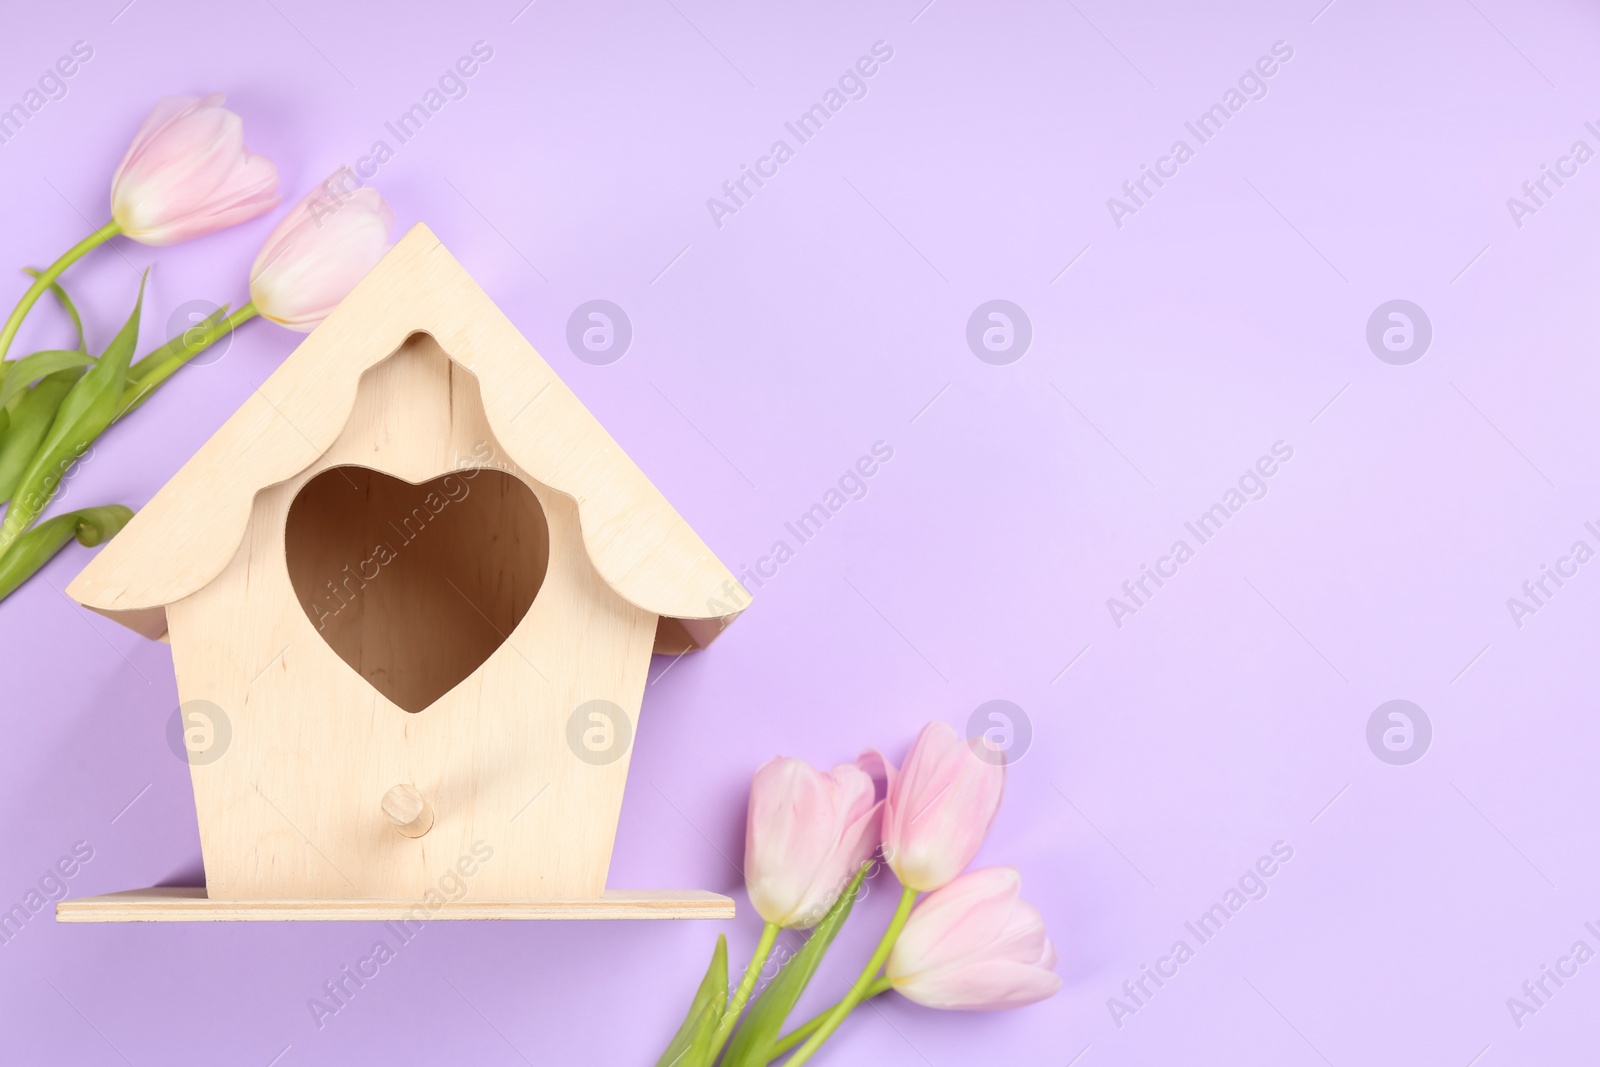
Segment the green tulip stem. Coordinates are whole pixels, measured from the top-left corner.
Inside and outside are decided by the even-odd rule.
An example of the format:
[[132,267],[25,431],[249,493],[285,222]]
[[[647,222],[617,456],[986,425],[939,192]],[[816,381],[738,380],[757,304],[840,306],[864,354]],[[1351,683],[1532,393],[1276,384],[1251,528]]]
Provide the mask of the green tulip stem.
[[231,331],[250,319],[256,317],[261,314],[252,301],[247,303],[231,314],[226,321],[227,330],[218,332],[218,336]]
[[798,1067],[808,1061],[855,1007],[866,999],[907,921],[918,894],[910,887],[902,887],[902,894],[898,906],[882,939],[869,960],[847,994],[826,1015],[822,1022],[787,1063],[786,1067]]
[[86,254],[122,232],[118,223],[112,220],[72,247],[37,277],[18,303],[0,331],[0,361],[4,358],[25,317],[37,301],[57,278]]
[[[837,1005],[819,1013],[810,1020],[776,1042],[770,1050],[770,1054],[774,1059],[800,1043],[821,1027]],[[879,978],[870,985],[861,999],[863,1002],[890,990],[892,986],[890,979],[885,976]]]
[[753,989],[758,976],[770,953],[781,928],[776,924],[766,922],[749,964],[713,1035],[710,1060],[714,1060],[729,1037]]

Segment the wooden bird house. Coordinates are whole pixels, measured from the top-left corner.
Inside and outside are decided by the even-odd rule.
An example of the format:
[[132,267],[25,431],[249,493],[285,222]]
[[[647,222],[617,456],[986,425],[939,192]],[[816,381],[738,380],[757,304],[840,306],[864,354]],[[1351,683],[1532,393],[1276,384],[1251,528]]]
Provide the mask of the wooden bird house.
[[691,890],[606,890],[606,879],[651,653],[677,654],[709,644],[749,601],[743,588],[428,229],[417,225],[80,574],[68,590],[77,601],[151,638],[171,641],[207,886],[136,891],[60,903],[61,921],[241,919],[731,917],[729,898]]

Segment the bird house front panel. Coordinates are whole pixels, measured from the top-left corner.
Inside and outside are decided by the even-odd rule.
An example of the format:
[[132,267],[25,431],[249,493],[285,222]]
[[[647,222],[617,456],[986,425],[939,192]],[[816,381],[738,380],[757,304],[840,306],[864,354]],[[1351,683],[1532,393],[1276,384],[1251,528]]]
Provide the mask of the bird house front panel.
[[575,500],[531,479],[504,454],[484,415],[478,384],[425,335],[414,335],[395,355],[364,374],[347,426],[334,445],[296,476],[257,494],[244,540],[219,578],[168,608],[181,700],[224,720],[230,737],[221,759],[191,761],[209,895],[215,899],[346,898],[413,900],[460,891],[480,900],[593,898],[602,893],[658,617],[627,602],[600,576],[586,554]]

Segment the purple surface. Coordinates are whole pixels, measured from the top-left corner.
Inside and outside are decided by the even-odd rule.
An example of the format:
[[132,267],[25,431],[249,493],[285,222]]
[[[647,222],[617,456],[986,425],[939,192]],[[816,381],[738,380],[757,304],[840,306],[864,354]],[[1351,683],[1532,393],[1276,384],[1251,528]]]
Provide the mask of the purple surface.
[[[1034,734],[980,862],[1016,864],[1061,949],[1064,989],[1048,1003],[1004,1015],[944,1015],[889,997],[858,1013],[818,1063],[1550,1064],[1579,1062],[1600,1036],[1600,961],[1524,994],[1580,940],[1600,951],[1594,648],[1600,563],[1589,563],[1520,621],[1506,603],[1580,539],[1600,550],[1595,418],[1600,162],[1590,161],[1519,221],[1506,203],[1581,140],[1600,151],[1595,11],[1579,2],[1117,4],[829,3],[775,7],[658,0],[626,5],[206,3],[115,0],[31,8],[0,40],[0,105],[9,105],[79,39],[95,56],[0,152],[4,264],[43,263],[104,219],[109,175],[140,117],[161,93],[225,91],[293,198],[382,139],[396,151],[374,178],[405,224],[426,220],[730,567],[754,566],[780,538],[797,550],[711,652],[653,665],[610,881],[617,886],[696,886],[735,894],[742,914],[730,923],[433,925],[319,1029],[306,1003],[380,936],[371,925],[56,926],[43,913],[0,949],[0,1062],[77,1064],[638,1063],[654,1061],[722,929],[741,963],[759,931],[737,875],[748,774],[775,752],[832,764],[876,744],[898,758],[918,726],[1006,698],[1026,709]],[[196,879],[200,858],[187,772],[163,739],[175,699],[169,652],[76,607],[60,594],[89,553],[73,546],[0,611],[6,742],[0,754],[0,906],[10,907],[80,840],[95,854],[69,883],[73,896]],[[185,370],[68,482],[68,504],[146,501],[298,340],[257,322],[214,364]],[[155,345],[186,300],[242,300],[246,269],[277,214],[184,247],[103,249],[66,276],[102,345],[126,312],[139,268],[154,263],[143,345]],[[579,361],[564,339],[572,310],[599,297],[624,307],[635,333],[625,358],[604,367]],[[972,309],[998,297],[1026,309],[1033,344],[1011,365],[981,362],[964,340]],[[1409,766],[1382,762],[1367,743],[1368,717],[1390,699],[1413,700],[1432,721],[1431,748]],[[1420,361],[1390,366],[1367,346],[1368,316],[1394,298],[1425,308],[1434,338]],[[804,546],[784,529],[880,440],[894,458]],[[494,56],[408,144],[385,129],[480,39]],[[808,144],[784,130],[880,40],[894,55]],[[885,879],[853,920],[806,1007],[838,991],[881,928],[892,894]],[[1280,40],[1294,53],[1207,144],[1185,129]],[[1185,529],[1280,440],[1294,453],[1205,545]],[[1186,929],[1281,840],[1294,854],[1206,945]],[[719,228],[705,201],[782,138],[795,154]],[[1106,201],[1183,138],[1194,155],[1118,227]],[[1194,555],[1118,627],[1106,602],[1182,538]],[[1138,1005],[1121,991],[1182,938],[1194,955]],[[18,352],[65,337],[52,309],[27,328]]]

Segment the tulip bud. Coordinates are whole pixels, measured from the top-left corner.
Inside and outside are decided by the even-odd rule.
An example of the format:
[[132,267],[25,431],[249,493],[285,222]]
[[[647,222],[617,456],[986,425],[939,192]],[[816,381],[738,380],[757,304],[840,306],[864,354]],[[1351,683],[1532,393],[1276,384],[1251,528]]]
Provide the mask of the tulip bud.
[[344,191],[334,200],[328,192],[339,179],[338,173],[296,205],[267,238],[252,268],[249,288],[253,304],[264,317],[297,332],[310,332],[344,299],[387,252],[394,223],[393,212],[373,187]]
[[841,764],[828,775],[797,759],[777,758],[762,765],[753,777],[749,804],[745,861],[746,888],[752,904],[765,921],[783,927],[809,927],[820,921],[846,884],[879,845],[882,805],[874,801],[874,783],[867,773],[853,764]]
[[999,807],[1004,779],[1004,765],[980,758],[947,723],[936,722],[924,727],[899,771],[888,775],[889,788],[883,819],[884,855],[903,885],[919,892],[931,892],[954,880],[975,856]]
[[249,153],[244,145],[242,118],[222,106],[224,96],[215,93],[203,98],[180,96],[163,98],[145,119],[113,177],[111,196],[112,216],[123,234],[148,245],[168,245],[220,230],[263,214],[279,202],[277,172],[270,159]]
[[1052,996],[1063,983],[1053,971],[1058,958],[1037,909],[1020,898],[1020,875],[1014,867],[993,867],[967,873],[916,904],[890,954],[885,972],[895,990],[924,1006],[950,1010],[998,1010],[1023,1006]]

